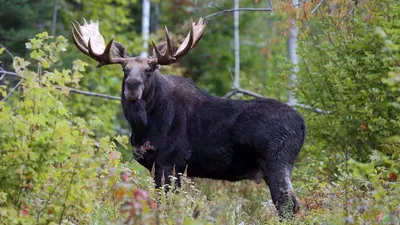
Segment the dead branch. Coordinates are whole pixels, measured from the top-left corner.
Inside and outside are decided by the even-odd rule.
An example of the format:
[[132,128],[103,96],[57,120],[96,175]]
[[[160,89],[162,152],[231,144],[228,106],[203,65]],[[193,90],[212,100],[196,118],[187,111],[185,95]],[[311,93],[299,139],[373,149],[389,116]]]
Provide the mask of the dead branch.
[[6,53],[7,53],[13,60],[14,56],[4,45],[0,44],[0,48],[4,48]]
[[11,92],[7,93],[7,95],[2,99],[1,100],[1,101],[5,101],[15,90],[19,87],[22,82],[22,80],[21,80],[9,91]]
[[218,12],[211,14],[205,17],[204,18],[204,19],[208,19],[212,17],[236,11],[258,11],[271,12],[274,10],[271,8],[234,8],[232,9],[228,9],[222,10]]
[[317,10],[322,4],[324,1],[325,0],[321,0],[317,5],[311,12],[311,14],[314,14]]
[[[231,88],[233,89],[224,96],[224,98],[229,98],[239,93],[254,97],[259,98],[265,98],[265,96],[259,94],[251,91],[239,88]],[[287,104],[289,105],[296,108],[302,108],[304,109],[311,110],[319,114],[331,114],[332,112],[306,105],[302,104],[294,103],[296,104]]]

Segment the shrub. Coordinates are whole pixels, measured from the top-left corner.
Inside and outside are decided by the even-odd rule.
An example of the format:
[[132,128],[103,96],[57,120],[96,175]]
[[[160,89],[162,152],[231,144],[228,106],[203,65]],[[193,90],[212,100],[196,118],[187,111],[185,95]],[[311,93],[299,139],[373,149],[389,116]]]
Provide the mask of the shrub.
[[49,36],[45,33],[41,33],[27,43],[32,62],[16,57],[14,59],[14,68],[18,75],[24,77],[20,86],[21,93],[0,103],[0,224],[34,224],[75,223],[84,224],[90,221],[90,213],[95,206],[96,197],[95,192],[104,181],[105,174],[110,174],[118,160],[109,156],[119,152],[115,152],[115,144],[107,137],[96,140],[91,129],[96,126],[101,126],[101,122],[94,118],[90,121],[86,121],[69,113],[63,102],[68,101],[69,91],[64,86],[68,84],[77,84],[82,76],[85,64],[78,60],[75,61],[71,70],[67,69],[59,70],[52,68],[59,58],[60,52],[65,51],[67,40],[61,36],[54,38]]

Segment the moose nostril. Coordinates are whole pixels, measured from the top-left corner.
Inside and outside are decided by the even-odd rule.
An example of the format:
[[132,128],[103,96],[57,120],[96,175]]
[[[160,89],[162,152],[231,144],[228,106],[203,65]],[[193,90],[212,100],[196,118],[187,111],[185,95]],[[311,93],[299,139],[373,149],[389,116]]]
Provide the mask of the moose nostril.
[[142,83],[140,80],[134,79],[128,79],[130,80],[126,80],[126,85],[128,89],[133,90],[137,89]]

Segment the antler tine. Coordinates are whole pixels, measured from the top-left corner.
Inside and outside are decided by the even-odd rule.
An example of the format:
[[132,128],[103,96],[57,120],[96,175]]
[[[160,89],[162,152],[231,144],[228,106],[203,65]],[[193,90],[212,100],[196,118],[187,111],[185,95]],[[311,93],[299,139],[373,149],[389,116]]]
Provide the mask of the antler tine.
[[71,21],[72,27],[72,34],[74,43],[80,51],[99,62],[98,67],[108,64],[123,63],[127,60],[124,58],[111,58],[110,53],[114,39],[114,35],[109,42],[105,45],[103,36],[100,34],[99,27],[99,22],[93,22],[91,19],[89,23],[83,17],[83,25],[81,25],[76,20],[76,24]]
[[155,42],[151,39],[153,47],[157,56],[157,63],[160,65],[168,65],[176,61],[176,59],[173,55],[173,49],[170,38],[168,30],[166,26],[165,25],[166,37],[166,44],[167,46],[165,52],[162,53],[158,47],[156,46]]
[[172,56],[173,52],[173,49],[170,38],[167,26],[165,26],[166,36],[167,45],[167,49],[165,54],[167,54]]
[[195,40],[192,46],[192,48],[197,45],[198,41],[199,42],[205,31],[206,25],[207,27],[208,20],[203,21],[203,18],[200,18],[197,24],[193,23],[196,28],[198,28],[196,27],[200,28],[198,30],[196,29]]
[[[185,55],[192,47],[194,37],[193,33],[193,22],[191,22],[189,34],[188,35],[183,42],[179,47],[177,51],[174,56],[177,58],[179,58]],[[183,49],[181,49],[182,47],[183,45]]]
[[175,53],[173,53],[173,49],[171,41],[167,27],[165,27],[166,35],[166,50],[163,52],[161,52],[160,48],[156,46],[155,41],[151,40],[157,59],[157,63],[160,65],[167,65],[176,62],[180,58],[184,56],[192,48],[198,43],[204,33],[207,22],[203,22],[201,17],[197,23],[193,22],[193,20],[190,24],[190,30],[188,34]]
[[[80,44],[81,41],[82,43],[82,38],[80,34],[75,26],[75,25],[71,20],[72,27],[72,31],[73,41],[74,43],[81,52],[89,56],[90,56],[88,51],[85,47]],[[79,37],[79,42],[78,40]]]
[[152,44],[157,56],[157,58],[161,58],[162,56],[162,55],[158,48],[157,47],[157,46],[154,41],[155,40],[151,39]]

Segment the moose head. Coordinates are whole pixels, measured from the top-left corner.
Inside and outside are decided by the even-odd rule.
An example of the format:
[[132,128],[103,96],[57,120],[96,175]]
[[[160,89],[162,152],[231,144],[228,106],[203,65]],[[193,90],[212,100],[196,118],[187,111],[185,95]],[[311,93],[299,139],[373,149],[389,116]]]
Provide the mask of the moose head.
[[110,64],[120,64],[123,68],[124,73],[123,88],[123,94],[128,101],[136,101],[140,99],[146,91],[146,89],[152,85],[153,79],[153,75],[160,65],[168,65],[177,61],[192,49],[200,40],[205,30],[207,22],[200,18],[197,23],[191,21],[190,30],[187,36],[175,52],[168,31],[167,27],[165,27],[166,33],[166,42],[158,45],[156,45],[152,39],[152,43],[154,50],[154,55],[147,58],[137,56],[132,58],[127,52],[126,49],[121,43],[117,42],[113,38],[105,45],[104,39],[99,30],[99,22],[90,21],[89,23],[84,19],[83,25],[78,24],[80,22],[72,23],[72,30],[73,40],[78,49],[85,54],[98,62],[98,67]]

